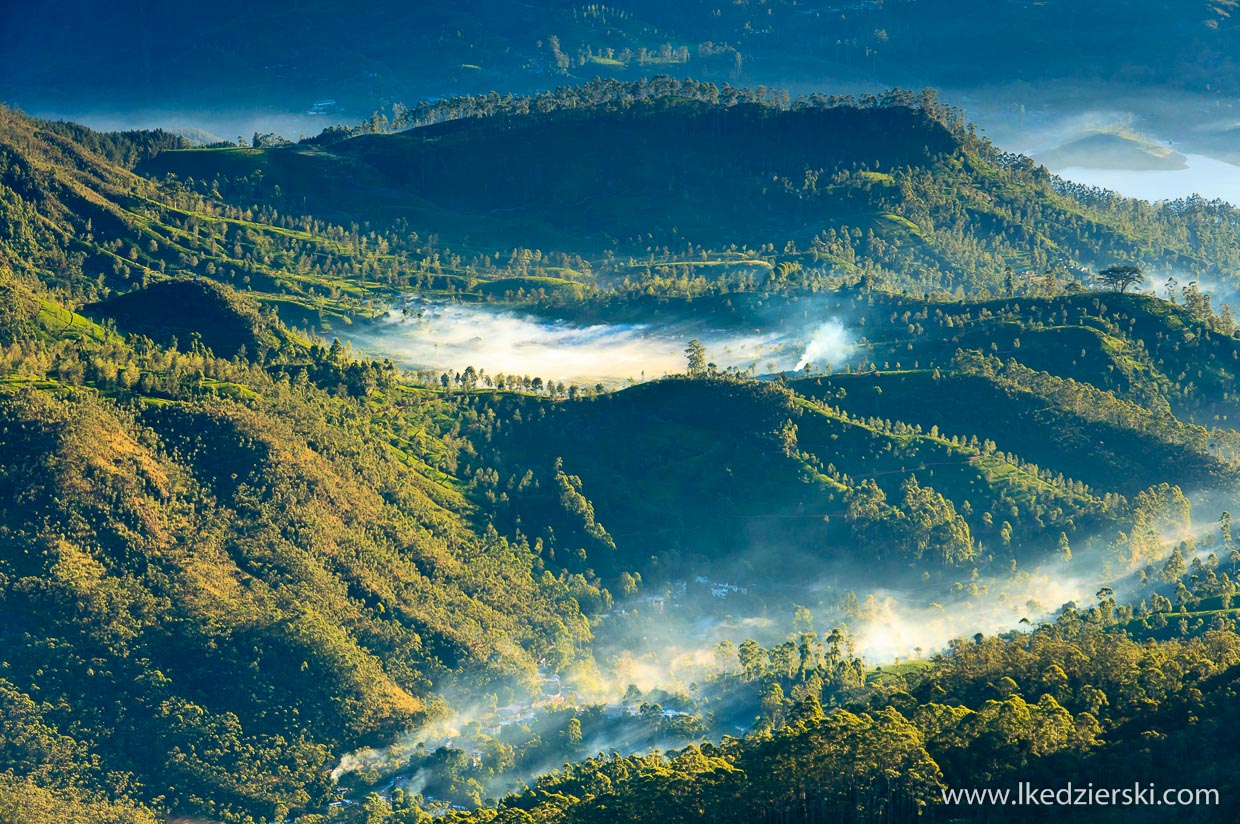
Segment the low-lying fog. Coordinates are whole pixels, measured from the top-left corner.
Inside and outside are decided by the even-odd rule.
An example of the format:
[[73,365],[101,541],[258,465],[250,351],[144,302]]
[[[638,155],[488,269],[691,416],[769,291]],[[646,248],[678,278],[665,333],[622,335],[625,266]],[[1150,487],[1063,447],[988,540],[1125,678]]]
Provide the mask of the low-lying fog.
[[1176,199],[1196,194],[1209,199],[1223,199],[1240,206],[1240,166],[1198,154],[1184,154],[1187,168],[1164,170],[1137,170],[1094,168],[1074,166],[1056,170],[1060,177],[1087,185],[1108,189],[1123,195],[1152,201]]
[[[1208,94],[1097,83],[1055,82],[1040,84],[1016,83],[993,88],[944,89],[943,99],[964,109],[967,117],[1000,148],[1034,157],[1097,135],[1119,135],[1133,142],[1116,146],[1114,153],[1099,152],[1088,163],[1047,164],[1051,171],[1064,178],[1087,185],[1106,188],[1126,196],[1155,201],[1188,197],[1194,194],[1240,203],[1240,139],[1240,101]],[[1133,155],[1143,148],[1156,150],[1160,147],[1183,156],[1183,168],[1151,168]]]
[[378,323],[341,333],[358,349],[393,360],[404,368],[460,371],[471,365],[487,372],[527,375],[553,381],[614,384],[685,371],[687,341],[697,337],[705,344],[708,360],[722,370],[731,367],[762,373],[801,369],[808,363],[842,365],[852,350],[849,333],[839,321],[820,319],[809,325],[765,329],[747,334],[728,333],[686,323],[668,326],[628,323],[583,325],[494,306],[417,301],[409,303],[406,311],[394,310]]
[[[107,108],[89,109],[33,106],[28,112],[33,116],[53,121],[69,120],[99,131],[117,131],[151,129],[162,129],[183,134],[194,143],[210,143],[224,140],[235,141],[239,136],[248,142],[255,132],[278,134],[295,141],[304,137],[318,135],[324,128],[343,122],[354,124],[364,115],[360,113],[347,113],[333,109],[321,112],[275,111],[265,108],[241,108],[224,111],[203,110],[195,108],[141,109]],[[307,100],[305,105],[312,108],[315,102]]]

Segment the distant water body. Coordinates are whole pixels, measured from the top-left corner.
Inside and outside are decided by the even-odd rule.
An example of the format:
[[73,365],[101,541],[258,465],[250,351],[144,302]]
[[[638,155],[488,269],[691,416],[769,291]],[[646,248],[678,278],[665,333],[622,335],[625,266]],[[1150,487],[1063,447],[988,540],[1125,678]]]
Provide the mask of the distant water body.
[[1190,154],[1185,156],[1187,168],[1178,170],[1125,170],[1071,167],[1061,169],[1054,172],[1060,177],[1080,183],[1105,188],[1124,195],[1153,201],[1182,198],[1197,194],[1208,199],[1220,198],[1240,207],[1240,167],[1207,156]]

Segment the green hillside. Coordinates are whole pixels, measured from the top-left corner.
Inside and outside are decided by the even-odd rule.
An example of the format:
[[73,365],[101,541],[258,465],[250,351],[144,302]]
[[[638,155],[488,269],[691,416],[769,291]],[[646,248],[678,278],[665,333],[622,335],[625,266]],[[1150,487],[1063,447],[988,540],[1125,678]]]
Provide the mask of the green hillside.
[[[974,561],[983,542],[996,552],[999,521],[1012,520],[1028,561],[1038,558],[1041,537],[1051,528],[1087,532],[1117,512],[1100,499],[1052,478],[1044,479],[1019,462],[982,454],[978,447],[905,426],[819,407],[773,384],[721,378],[696,380],[670,379],[558,409],[524,411],[522,425],[510,428],[490,447],[510,460],[535,467],[535,487],[525,494],[514,494],[498,514],[519,521],[546,520],[555,531],[543,541],[569,569],[588,566],[607,576],[628,568],[659,577],[682,575],[722,562],[751,567],[748,574],[764,578],[802,575],[828,561],[881,560],[892,564],[886,575],[906,566],[922,567],[925,545],[937,546],[947,566]],[[592,504],[589,519],[556,512],[570,484]],[[784,547],[797,562],[778,570],[754,570],[765,547]],[[913,522],[924,515],[926,531],[948,527],[956,533],[947,545],[920,534]],[[884,519],[900,525],[891,532],[876,527]],[[602,526],[607,534],[592,533],[591,522]]]
[[142,166],[143,173],[209,180],[217,176],[253,178],[260,172],[265,186],[278,185],[293,208],[335,220],[360,215],[379,225],[402,219],[414,226],[431,227],[458,244],[470,236],[478,249],[501,248],[517,244],[596,252],[617,246],[625,251],[650,245],[646,233],[657,230],[656,244],[699,244],[715,250],[732,241],[752,245],[784,237],[806,243],[813,231],[788,232],[791,223],[811,228],[839,215],[839,203],[812,203],[784,189],[783,180],[801,186],[807,166],[828,179],[838,171],[879,161],[883,168],[927,164],[955,143],[942,125],[907,107],[868,111],[838,107],[789,112],[762,105],[719,106],[703,101],[666,98],[647,103],[536,115],[449,121],[394,135],[366,135],[326,147],[291,146],[264,150],[191,150],[163,153]]
[[[914,819],[940,805],[940,788],[1073,769],[1199,768],[1223,744],[1237,646],[1232,598],[1240,557],[1227,513],[1237,482],[1240,346],[1234,321],[1190,282],[1157,296],[1112,291],[1080,266],[1119,260],[1236,275],[1235,210],[1199,201],[1150,206],[1070,187],[983,142],[931,95],[806,101],[662,80],[641,85],[599,83],[413,130],[280,148],[186,151],[162,133],[99,135],[0,109],[0,754],[0,820],[400,822],[638,820],[675,807],[688,820]],[[631,336],[779,339],[804,371],[715,366],[713,353],[687,340],[685,373],[619,388],[437,362],[414,373],[360,355],[331,332],[389,312],[453,301],[522,314],[526,327],[628,323]],[[829,321],[843,337],[827,363],[811,341]]]
[[[1229,308],[1216,315],[1208,298],[1191,283],[1172,295],[1175,303],[1142,295],[1074,291],[1048,298],[1041,285],[1023,288],[1023,296],[971,303],[946,302],[927,304],[898,297],[866,298],[866,369],[951,368],[961,350],[974,350],[1005,362],[1013,360],[1031,369],[1082,382],[1161,412],[1166,407],[1187,422],[1213,428],[1223,426],[1236,415],[1236,382],[1240,374],[1240,352]],[[857,311],[858,297],[846,297],[831,304],[836,311]]]
[[573,303],[596,293],[674,297],[833,288],[861,277],[889,289],[953,294],[1002,293],[1013,280],[1036,291],[1080,285],[1090,268],[1130,260],[1152,272],[1233,280],[1240,269],[1235,209],[1197,199],[1152,206],[1056,181],[1027,160],[1001,152],[971,134],[959,116],[927,94],[890,93],[858,99],[816,97],[800,100],[664,79],[632,84],[602,82],[533,99],[478,101],[471,119],[442,121],[403,133],[273,148],[161,151],[138,166],[159,181],[140,178],[102,157],[148,155],[161,143],[142,134],[74,143],[65,127],[0,112],[7,161],[0,196],[14,232],[0,239],[4,258],[15,271],[56,277],[87,303],[169,276],[194,276],[227,283],[282,311],[286,321],[322,329],[363,320],[400,292]]
[[168,280],[83,307],[82,312],[90,317],[110,319],[121,330],[130,335],[143,335],[166,346],[178,340],[188,342],[197,334],[203,345],[225,357],[232,357],[243,351],[256,352],[277,342],[260,318],[258,308],[252,300],[244,300],[233,290],[210,281]]
[[[428,256],[428,245],[406,234],[397,250],[379,249],[341,227],[307,222],[294,224],[270,214],[256,217],[250,208],[231,209],[219,201],[190,194],[178,186],[155,185],[107,159],[145,151],[158,133],[97,135],[86,130],[36,120],[0,106],[0,267],[52,288],[76,305],[96,302],[171,277],[208,279],[251,293],[265,305],[280,307],[288,320],[312,324],[349,323],[372,312],[375,300],[388,300],[399,288],[416,284],[431,290],[466,289],[472,281],[450,265]],[[93,134],[95,139],[77,143],[70,135]],[[175,327],[175,312],[161,321]]]
[[[573,403],[479,391],[472,440],[485,470],[476,481],[504,523],[546,522],[552,531],[539,537],[555,562],[611,578],[625,570],[671,579],[718,561],[758,564],[759,546],[796,546],[810,565],[831,559],[884,558],[896,567],[917,558],[918,538],[885,530],[928,500],[934,524],[962,523],[955,562],[1012,560],[1033,564],[1054,550],[1058,535],[1093,542],[1128,520],[1148,489],[1170,485],[1205,499],[1225,501],[1235,485],[1239,440],[1232,428],[1238,383],[1236,338],[1190,288],[1183,306],[1144,296],[1088,293],[969,302],[927,301],[853,288],[819,296],[768,297],[761,307],[745,296],[659,304],[656,317],[673,325],[697,316],[715,327],[747,329],[763,317],[804,322],[845,318],[858,338],[846,362],[810,364],[816,375],[756,382],[735,371],[693,379],[668,379]],[[608,303],[604,316],[633,319],[646,303]]]
[[[321,346],[307,348],[282,335],[262,364],[122,340],[114,335],[58,337],[63,327],[39,327],[41,314],[23,319],[42,336],[13,329],[0,372],[0,538],[0,629],[6,639],[2,688],[21,713],[5,711],[6,740],[35,786],[13,791],[36,797],[40,787],[76,787],[86,799],[102,796],[157,804],[164,810],[226,818],[326,804],[327,773],[343,750],[381,740],[445,711],[432,693],[460,680],[505,694],[533,678],[536,662],[554,649],[567,658],[590,634],[567,587],[557,579],[537,580],[530,548],[481,529],[462,485],[451,476],[454,448],[437,419],[451,408],[396,380],[377,364],[359,364]],[[217,319],[203,314],[202,339],[210,340]],[[369,392],[364,404],[350,399],[350,387]]]
[[[976,136],[958,112],[940,104],[932,92],[793,99],[776,91],[746,92],[687,80],[659,79],[630,83],[603,81],[529,98],[481,97],[443,102],[398,134],[335,135],[272,148],[200,149],[164,152],[138,166],[148,177],[179,181],[205,197],[219,197],[239,208],[263,202],[266,211],[337,223],[360,219],[397,249],[402,228],[436,234],[481,278],[506,261],[530,268],[550,251],[588,260],[567,266],[582,280],[613,289],[620,283],[667,291],[670,282],[699,290],[720,279],[741,290],[753,276],[719,264],[738,251],[784,269],[765,278],[767,287],[789,280],[800,286],[863,273],[892,286],[922,290],[998,289],[1009,271],[1068,282],[1081,279],[1081,268],[1128,259],[1159,271],[1201,273],[1211,267],[1229,281],[1239,272],[1236,211],[1227,205],[1194,200],[1151,206],[1057,180],[1027,158],[1006,154]],[[535,250],[532,261],[513,248]]]

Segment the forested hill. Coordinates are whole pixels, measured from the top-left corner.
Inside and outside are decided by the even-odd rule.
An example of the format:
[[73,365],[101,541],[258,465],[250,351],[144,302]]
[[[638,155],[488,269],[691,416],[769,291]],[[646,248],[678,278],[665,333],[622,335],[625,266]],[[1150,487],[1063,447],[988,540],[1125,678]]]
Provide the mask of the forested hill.
[[[1192,309],[1145,296],[1098,293],[976,302],[937,302],[849,289],[816,300],[765,298],[765,310],[787,318],[848,318],[867,335],[844,365],[810,364],[806,373],[756,382],[732,370],[649,382],[615,393],[563,404],[483,390],[472,377],[463,386],[479,391],[469,435],[478,455],[465,460],[500,523],[545,522],[553,531],[540,536],[557,564],[614,577],[635,570],[650,580],[695,576],[694,570],[723,564],[745,581],[795,577],[826,563],[868,559],[891,586],[937,567],[948,577],[971,564],[1035,565],[1053,555],[1060,536],[1092,554],[1114,538],[1130,562],[1147,552],[1115,537],[1136,519],[1158,519],[1177,489],[1221,502],[1236,488],[1240,438],[1232,428],[1240,409],[1240,345],[1199,302]],[[746,318],[747,295],[696,301],[691,309],[720,323],[732,314]],[[779,547],[788,565],[767,569],[765,547]],[[664,310],[688,311],[670,301]]]
[[[1240,268],[1240,217],[1226,204],[1193,199],[1154,206],[1059,181],[1027,158],[1005,153],[974,135],[957,112],[940,104],[932,93],[892,92],[858,99],[817,96],[794,99],[775,91],[743,92],[706,83],[658,78],[629,84],[601,81],[521,100],[495,96],[447,101],[410,113],[406,121],[429,123],[398,134],[330,133],[298,145],[163,152],[138,167],[144,174],[244,210],[259,202],[267,219],[277,213],[287,223],[361,221],[397,251],[408,229],[431,234],[472,274],[482,278],[513,261],[527,273],[551,254],[540,273],[603,286],[662,265],[711,280],[735,274],[727,264],[739,258],[793,263],[808,271],[871,275],[891,284],[921,289],[996,288],[1008,270],[1079,278],[1081,268],[1127,259],[1161,270],[1235,277]],[[531,249],[532,260],[513,251]]]
[[157,282],[146,288],[132,291],[82,307],[83,314],[99,320],[108,319],[126,334],[146,336],[161,344],[175,346],[179,341],[203,346],[225,357],[255,353],[280,343],[284,330],[267,318],[263,318],[254,300],[212,281],[175,279]]
[[[41,284],[76,305],[96,303],[173,275],[227,283],[258,298],[266,309],[279,306],[289,320],[348,317],[365,311],[368,301],[393,297],[395,287],[415,281],[443,286],[451,274],[417,261],[432,257],[428,245],[406,235],[396,256],[342,241],[349,233],[344,227],[320,224],[302,229],[285,226],[271,214],[255,215],[253,209],[230,209],[219,200],[188,195],[181,187],[154,183],[132,173],[126,166],[162,147],[184,145],[161,132],[98,133],[70,124],[44,122],[0,105],[0,264],[24,279]],[[177,309],[166,301],[160,317],[130,317],[130,321],[169,328],[178,326]],[[400,279],[389,276],[399,269]]]
[[[0,802],[22,821],[68,820],[145,822],[148,807],[233,821],[283,817],[279,811],[326,805],[330,771],[344,751],[424,723],[448,709],[434,692],[462,683],[505,696],[528,688],[538,660],[564,660],[590,636],[577,604],[599,596],[586,581],[541,577],[528,544],[490,531],[456,478],[451,405],[398,379],[389,365],[354,361],[339,347],[311,346],[269,320],[255,327],[252,307],[226,287],[212,287],[217,305],[195,316],[193,302],[166,303],[175,280],[126,296],[124,329],[138,312],[185,313],[178,324],[200,330],[164,347],[137,333],[129,339],[66,308],[55,295],[0,269],[0,563],[0,758],[9,772],[0,781]],[[232,334],[246,328],[258,334],[251,361]],[[185,280],[181,297],[201,291]]]
[[[762,689],[726,674],[703,690],[738,689],[765,718],[755,737],[678,758],[602,759],[557,774],[505,803],[552,822],[582,801],[572,820],[592,820],[587,793],[646,817],[683,796],[661,783],[630,784],[647,770],[700,793],[701,810],[728,809],[740,819],[801,802],[778,789],[803,780],[815,805],[880,781],[870,764],[916,771],[895,788],[905,815],[933,802],[942,771],[958,782],[993,764],[1126,763],[1118,746],[1152,728],[1170,730],[1174,747],[1216,740],[1218,725],[1197,730],[1186,720],[1205,699],[1225,719],[1230,665],[1240,658],[1230,630],[1154,645],[1133,643],[1114,622],[1232,622],[1235,611],[1214,605],[1233,584],[1216,559],[1176,573],[1158,533],[1186,531],[1188,504],[1176,483],[1225,489],[1234,481],[1234,449],[1225,434],[1183,424],[1170,414],[1234,416],[1235,395],[1210,408],[1187,384],[1177,395],[1158,377],[1177,367],[1235,392],[1235,339],[1210,320],[1148,298],[1088,295],[1041,301],[937,304],[853,290],[838,297],[867,313],[875,340],[920,360],[794,380],[787,386],[708,369],[614,393],[482,383],[478,373],[424,382],[246,317],[246,300],[219,286],[227,326],[267,332],[260,354],[223,359],[209,350],[210,326],[176,350],[73,314],[41,286],[0,273],[6,314],[0,389],[0,634],[5,638],[0,746],[14,773],[0,777],[0,802],[18,805],[15,821],[146,822],[175,813],[237,823],[330,813],[331,769],[350,746],[381,742],[448,709],[436,692],[518,696],[537,674],[581,661],[603,614],[644,577],[651,589],[686,569],[732,569],[754,584],[785,585],[834,561],[868,570],[854,579],[960,587],[960,610],[982,596],[976,572],[1031,566],[1056,554],[1137,569],[1154,581],[1186,579],[1181,617],[1155,598],[1155,615],[1093,611],[1029,642],[990,640],[916,676],[806,663],[795,678],[771,665]],[[1106,329],[1059,378],[1024,366],[1087,337]],[[412,793],[400,817],[377,795],[338,820],[421,821]],[[809,746],[865,759],[844,779],[794,755]],[[511,766],[511,751],[494,744],[471,769],[481,780]],[[171,280],[131,294],[130,306],[158,305]],[[974,349],[946,356],[944,346],[1004,344],[1006,361]],[[1042,674],[1079,644],[1094,654],[1069,656],[1062,684]],[[755,545],[781,551],[776,571],[744,554]],[[1003,728],[1027,751],[1014,763],[993,736]],[[1023,438],[1029,421],[1059,435],[1043,444]],[[719,783],[680,782],[680,772],[719,772]],[[1018,348],[1005,336],[1018,322],[1032,334]],[[1150,757],[1164,763],[1174,754],[1159,744]],[[819,702],[849,710],[822,717]],[[1007,715],[1030,719],[1013,733]],[[1136,674],[1166,668],[1152,683]]]
[[[755,246],[784,236],[805,243],[816,229],[846,206],[836,198],[811,203],[799,190],[863,166],[875,170],[926,166],[959,146],[945,126],[912,104],[865,108],[837,105],[786,110],[762,101],[728,104],[679,96],[680,84],[653,85],[651,99],[585,98],[544,113],[536,102],[521,113],[498,112],[438,123],[394,135],[367,135],[337,143],[279,147],[265,151],[193,150],[163,153],[141,166],[143,174],[206,181],[262,178],[260,195],[279,185],[285,209],[335,220],[363,215],[376,224],[401,220],[433,230],[455,243],[471,242],[480,249],[518,244],[594,253],[613,248],[630,251],[651,245],[695,243],[713,249],[735,242]],[[237,189],[225,182],[219,191],[226,196]]]
[[[1198,201],[1155,207],[1064,187],[1024,160],[994,151],[928,97],[803,101],[689,85],[639,101],[605,103],[443,122],[400,135],[367,135],[282,148],[181,152],[164,133],[98,135],[0,108],[0,759],[0,810],[22,824],[198,818],[240,824],[288,818],[396,821],[387,801],[332,807],[332,770],[354,746],[388,744],[455,708],[475,709],[498,727],[499,708],[543,691],[552,673],[596,673],[609,660],[594,640],[650,607],[680,577],[738,573],[753,578],[754,617],[788,610],[788,591],[828,569],[850,573],[848,587],[904,585],[967,618],[993,592],[1046,562],[1091,582],[1101,568],[1145,582],[1148,605],[1117,605],[1109,589],[1031,639],[986,639],[901,674],[870,672],[840,634],[806,620],[770,630],[779,653],[746,653],[750,674],[735,679],[727,645],[690,718],[638,703],[641,736],[675,720],[685,740],[754,724],[755,738],[676,763],[726,778],[700,811],[747,792],[735,780],[788,765],[809,785],[826,769],[787,757],[800,746],[902,740],[892,764],[918,768],[900,809],[914,815],[945,775],[996,774],[1009,742],[991,734],[1009,714],[1037,719],[1011,734],[1027,761],[1069,751],[1086,760],[1157,728],[1185,749],[1218,733],[1191,728],[1198,707],[1224,708],[1235,660],[1233,596],[1240,559],[1227,515],[1198,545],[1188,494],[1211,504],[1235,492],[1240,361],[1235,322],[1190,282],[1164,299],[1102,290],[1070,263],[1113,257],[1235,272],[1235,211]],[[476,303],[525,301],[522,310],[745,330],[837,322],[850,332],[844,360],[780,376],[716,367],[692,345],[685,373],[617,390],[469,366],[408,372],[292,327],[358,324],[408,296]],[[527,822],[523,807],[553,821],[586,795],[627,794],[643,768],[674,776],[656,757],[570,769],[482,818]],[[449,775],[439,798],[471,801],[514,777],[515,745],[488,735],[476,754],[413,752]],[[564,734],[516,728],[530,771],[597,744],[565,718]],[[719,248],[654,246],[671,208]],[[498,251],[470,232],[538,232],[569,246]],[[802,590],[831,621],[864,618],[859,599]],[[1065,661],[1062,637],[1093,650],[1116,669]],[[128,165],[196,163],[192,175],[142,177]],[[297,191],[302,175],[333,189],[330,201]],[[748,246],[722,233],[789,232]],[[507,168],[490,154],[510,145],[524,164]],[[517,203],[521,218],[484,212]],[[599,188],[599,203],[564,200]]]
[[[1157,272],[1229,282],[1240,272],[1240,212],[1226,204],[1195,199],[1153,205],[1059,182],[1025,158],[1006,154],[971,135],[959,115],[926,94],[895,92],[861,99],[787,96],[664,79],[628,84],[602,82],[524,100],[498,98],[449,101],[418,116],[431,120],[463,111],[472,115],[391,135],[368,134],[282,147],[163,151],[170,143],[162,133],[98,134],[0,109],[0,209],[7,220],[0,253],[9,264],[90,303],[166,275],[186,273],[245,289],[293,323],[352,320],[407,289],[491,299],[534,294],[573,297],[616,289],[654,295],[827,288],[864,277],[888,288],[976,295],[1032,279],[1086,281],[1086,270],[1126,259]],[[135,162],[153,180],[131,173],[122,163]]]

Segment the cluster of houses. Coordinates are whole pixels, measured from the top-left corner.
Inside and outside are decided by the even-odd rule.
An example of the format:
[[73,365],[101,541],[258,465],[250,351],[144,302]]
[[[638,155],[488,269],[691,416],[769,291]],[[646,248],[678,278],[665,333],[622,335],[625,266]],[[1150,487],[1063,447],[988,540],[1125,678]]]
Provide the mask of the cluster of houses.
[[[672,582],[669,592],[663,595],[649,595],[644,598],[644,603],[651,608],[654,614],[663,614],[671,601],[671,608],[681,609],[683,599],[688,595],[689,582],[682,580]],[[698,576],[693,580],[692,584],[708,589],[712,598],[725,599],[734,595],[744,595],[749,593],[748,587],[728,582],[714,581],[705,576]],[[604,619],[616,616],[622,617],[629,615],[631,610],[623,608],[614,609],[599,616]]]
[[699,576],[693,581],[697,584],[710,587],[711,596],[715,598],[725,599],[734,594],[748,594],[748,588],[733,583],[712,581],[704,576]]

